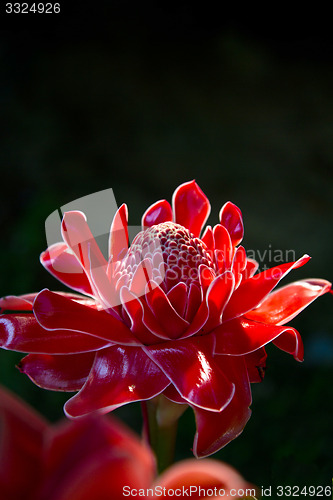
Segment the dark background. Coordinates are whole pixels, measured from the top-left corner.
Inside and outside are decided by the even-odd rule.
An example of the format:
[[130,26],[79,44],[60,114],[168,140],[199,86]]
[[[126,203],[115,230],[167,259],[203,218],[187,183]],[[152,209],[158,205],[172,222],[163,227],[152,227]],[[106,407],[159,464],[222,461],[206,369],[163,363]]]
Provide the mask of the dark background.
[[[257,250],[294,250],[297,258],[308,252],[313,260],[284,281],[316,276],[332,280],[333,150],[333,46],[324,11],[305,22],[287,12],[248,17],[246,12],[232,13],[206,6],[199,8],[183,3],[173,10],[163,2],[157,6],[119,2],[102,2],[95,8],[73,2],[57,17],[1,17],[0,60],[1,68],[0,91],[1,126],[0,147],[1,188],[0,205],[1,238],[0,295],[26,293],[47,287],[57,291],[65,289],[39,265],[39,255],[46,245],[44,225],[47,216],[66,202],[111,187],[119,204],[128,203],[131,224],[137,224],[148,205],[161,198],[170,199],[177,185],[194,177],[210,199],[213,207],[209,222],[215,225],[220,207],[229,199],[242,208],[245,224],[245,247]],[[332,475],[332,405],[333,339],[332,296],[324,296],[292,323],[302,334],[305,345],[305,361],[301,365],[286,354],[269,347],[268,369],[264,383],[253,387],[253,415],[242,435],[214,456],[235,466],[249,480],[259,486],[286,484],[303,486],[330,484]],[[62,404],[69,396],[39,390],[14,367],[22,355],[3,351],[0,355],[0,380],[53,421],[62,417]],[[180,421],[177,459],[190,456],[194,429],[193,417],[189,410]],[[131,405],[115,412],[139,432],[141,424],[138,405]],[[274,265],[267,259],[262,265]]]

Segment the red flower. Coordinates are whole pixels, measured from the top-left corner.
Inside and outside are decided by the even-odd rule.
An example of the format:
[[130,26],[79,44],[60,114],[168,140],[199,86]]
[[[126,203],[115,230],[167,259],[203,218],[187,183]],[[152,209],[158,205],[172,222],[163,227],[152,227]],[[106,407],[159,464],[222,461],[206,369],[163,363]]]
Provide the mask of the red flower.
[[155,477],[156,471],[155,459],[149,448],[142,443],[137,437],[114,418],[90,416],[74,421],[66,421],[51,425],[25,404],[0,387],[0,488],[2,500],[105,500],[109,499],[120,500],[124,498],[123,491],[124,486],[137,489],[150,487]]
[[193,180],[180,186],[173,195],[173,207],[165,200],[158,201],[144,212],[141,229],[128,250],[127,208],[122,204],[112,222],[109,243],[109,260],[104,258],[90,231],[84,213],[74,211],[65,214],[62,223],[63,242],[54,245],[41,255],[42,264],[56,277],[71,288],[90,297],[42,291],[37,295],[3,298],[0,304],[5,314],[0,318],[0,337],[3,348],[31,353],[22,360],[20,367],[37,385],[51,390],[80,391],[65,404],[66,415],[75,417],[98,411],[105,413],[129,402],[149,399],[161,393],[174,402],[191,406],[195,413],[197,429],[193,450],[196,457],[212,454],[240,434],[250,416],[251,391],[250,382],[260,381],[263,376],[266,355],[264,347],[269,342],[303,360],[303,345],[299,334],[293,327],[283,326],[316,298],[330,290],[330,282],[317,279],[299,281],[272,292],[280,280],[290,271],[305,264],[309,260],[308,256],[256,274],[258,264],[247,256],[244,248],[239,245],[243,236],[243,224],[240,210],[229,201],[220,211],[220,223],[200,234],[210,211],[209,201]]
[[[156,478],[156,468],[155,459],[151,450],[120,422],[109,416],[90,416],[72,421],[68,420],[51,425],[27,405],[0,387],[0,488],[2,500],[119,500],[130,497],[160,498],[162,493],[164,498],[169,498],[175,490],[177,497],[187,497],[191,490],[191,498],[203,498],[205,491],[212,498],[220,498],[223,491],[235,498],[243,497],[242,491],[255,493],[255,487],[244,480],[238,472],[227,464],[209,459],[199,461],[192,459],[179,462],[168,469],[160,476]],[[212,496],[215,488],[220,495]]]

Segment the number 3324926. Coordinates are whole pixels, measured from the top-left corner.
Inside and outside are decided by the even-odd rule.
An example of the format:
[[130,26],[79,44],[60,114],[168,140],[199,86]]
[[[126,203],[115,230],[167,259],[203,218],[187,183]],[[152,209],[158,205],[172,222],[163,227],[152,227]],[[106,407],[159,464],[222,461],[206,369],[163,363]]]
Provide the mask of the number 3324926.
[[56,13],[54,14],[60,13],[60,3],[34,3],[30,4],[26,3],[21,3],[15,2],[17,3],[6,3],[6,13],[11,14],[25,14],[32,13],[47,14]]

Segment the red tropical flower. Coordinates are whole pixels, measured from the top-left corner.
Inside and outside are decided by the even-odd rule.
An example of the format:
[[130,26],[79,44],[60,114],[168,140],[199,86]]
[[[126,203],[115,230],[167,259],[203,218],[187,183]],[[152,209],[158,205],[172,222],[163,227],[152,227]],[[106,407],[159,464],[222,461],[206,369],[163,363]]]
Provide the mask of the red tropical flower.
[[305,255],[295,262],[286,263],[256,274],[258,264],[252,259],[247,258],[245,248],[239,244],[243,237],[242,211],[229,201],[221,208],[219,224],[200,235],[210,211],[210,202],[195,182],[191,181],[178,187],[174,193],[172,206],[164,199],[150,206],[142,218],[142,230],[135,238],[129,248],[126,204],[120,207],[112,222],[109,241],[109,259],[105,259],[90,231],[84,214],[76,211],[65,213],[62,223],[63,242],[52,246],[41,255],[41,262],[52,274],[75,291],[87,296],[59,293],[44,290],[37,294],[20,297],[5,297],[0,303],[4,313],[0,320],[0,336],[2,348],[31,353],[22,360],[20,367],[37,385],[51,390],[78,391],[65,405],[65,413],[72,418],[98,411],[105,413],[130,402],[149,399],[162,393],[173,402],[190,405],[195,413],[197,430],[193,450],[196,457],[212,454],[240,434],[250,416],[251,391],[250,383],[262,380],[266,358],[265,345],[270,341],[299,360],[303,360],[303,347],[299,333],[293,328],[285,325],[317,297],[329,291],[332,286],[329,282],[317,279],[299,281],[272,292],[275,287],[288,272],[305,264],[311,258]]

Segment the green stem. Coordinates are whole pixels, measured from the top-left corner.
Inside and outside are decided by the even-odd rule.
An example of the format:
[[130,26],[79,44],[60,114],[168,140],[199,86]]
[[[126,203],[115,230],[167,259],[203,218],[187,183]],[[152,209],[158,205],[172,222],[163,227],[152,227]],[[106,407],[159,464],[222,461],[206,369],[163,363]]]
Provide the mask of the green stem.
[[175,446],[177,431],[178,418],[163,423],[158,417],[158,413],[160,404],[160,400],[158,397],[148,401],[142,402],[142,409],[144,425],[144,435],[155,454],[157,462],[158,472],[161,473],[166,468],[173,463],[174,458]]

